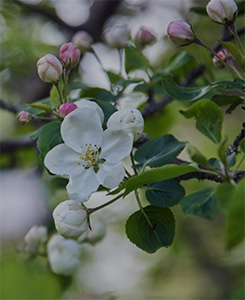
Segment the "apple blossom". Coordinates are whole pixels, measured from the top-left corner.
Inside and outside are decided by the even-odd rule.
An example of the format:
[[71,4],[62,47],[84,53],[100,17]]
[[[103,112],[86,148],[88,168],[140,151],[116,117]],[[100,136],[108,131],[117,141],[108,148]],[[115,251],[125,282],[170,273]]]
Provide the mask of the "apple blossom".
[[238,8],[235,1],[233,0],[212,0],[207,4],[206,9],[209,16],[213,21],[218,23],[223,24],[229,25],[234,23],[237,16]]
[[68,103],[63,103],[59,108],[59,113],[61,117],[64,117],[77,108],[78,108],[78,106],[72,102],[66,102]]
[[88,50],[89,50],[93,42],[93,38],[92,37],[88,32],[84,31],[77,31],[72,38],[72,41],[75,46],[83,53],[84,53]]
[[89,225],[87,218],[87,211],[77,202],[72,200],[68,200],[63,202],[62,202],[54,209],[53,213],[53,217],[55,222],[55,226],[59,234],[65,237],[66,238],[77,238],[87,230]]
[[17,117],[21,124],[22,125],[23,125],[29,122],[32,118],[32,116],[29,112],[25,111],[21,111],[18,115]]
[[46,242],[48,237],[47,236],[47,228],[44,226],[33,226],[28,232],[25,236],[24,239],[27,245],[31,247],[39,247],[41,243],[45,243]]
[[66,239],[58,234],[54,234],[49,241],[47,247],[48,258],[49,262],[51,268],[54,273],[69,276],[73,275],[78,268],[79,268],[81,252],[81,248],[80,244],[76,241],[71,239]]
[[105,122],[104,121],[104,115],[103,111],[99,105],[94,101],[91,101],[84,98],[80,99],[78,99],[75,103],[78,108],[91,108],[96,110],[101,120],[101,123]]
[[45,82],[50,83],[57,83],[59,79],[62,74],[63,70],[62,64],[61,63],[57,57],[51,54],[46,54],[46,55],[38,60],[37,65],[39,77]]
[[188,45],[194,42],[195,42],[196,37],[191,25],[183,20],[176,20],[169,23],[167,29],[167,33],[170,40],[175,44],[179,46],[183,46]]
[[116,112],[111,115],[107,123],[107,127],[110,128],[124,129],[125,130],[130,134],[132,134],[134,138],[134,142],[140,138],[144,128],[144,120],[140,111],[134,108],[129,108],[127,109],[123,109]]
[[60,51],[60,59],[61,59],[63,63],[65,68],[68,69],[74,68],[78,63],[80,59],[80,50],[77,48],[76,48],[74,44],[70,42],[71,43],[66,43],[61,46]]
[[126,157],[131,153],[133,140],[132,138],[125,130],[116,128],[109,128],[103,131],[100,116],[96,109],[88,107],[79,108],[67,115],[61,125],[61,133],[64,143],[56,146],[48,152],[45,158],[44,163],[51,173],[63,176],[69,176],[69,182],[67,186],[67,191],[71,199],[79,202],[83,202],[87,201],[92,193],[96,191],[100,184],[107,188],[114,188],[123,180],[125,172],[122,161]]
[[136,36],[135,39],[137,45],[142,48],[143,47],[147,45],[151,44],[156,41],[156,36],[149,30],[143,27],[140,27],[139,31],[138,31]]
[[107,44],[112,47],[120,49],[121,48],[125,48],[127,45],[129,41],[130,37],[130,33],[128,28],[126,24],[121,24],[123,25],[117,25],[111,28],[107,29],[104,33],[104,37]]

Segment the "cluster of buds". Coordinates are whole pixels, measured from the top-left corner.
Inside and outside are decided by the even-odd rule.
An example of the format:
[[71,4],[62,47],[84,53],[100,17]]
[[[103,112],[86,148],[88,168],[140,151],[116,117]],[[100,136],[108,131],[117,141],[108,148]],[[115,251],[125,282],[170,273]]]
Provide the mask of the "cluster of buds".
[[136,35],[135,40],[136,45],[140,48],[142,48],[155,42],[156,42],[156,36],[150,30],[145,28],[146,27],[140,27],[140,28]]
[[125,48],[128,44],[130,37],[130,32],[128,26],[125,24],[121,24],[123,25],[118,25],[113,27],[106,30],[103,35],[105,40],[108,45],[114,48],[119,48],[117,49]]
[[[232,57],[229,51],[225,49],[221,49],[223,50],[220,50],[217,54],[218,57],[226,63],[229,64],[233,63],[232,62]],[[214,66],[218,68],[224,68],[224,66],[218,58],[214,56],[212,60]]]

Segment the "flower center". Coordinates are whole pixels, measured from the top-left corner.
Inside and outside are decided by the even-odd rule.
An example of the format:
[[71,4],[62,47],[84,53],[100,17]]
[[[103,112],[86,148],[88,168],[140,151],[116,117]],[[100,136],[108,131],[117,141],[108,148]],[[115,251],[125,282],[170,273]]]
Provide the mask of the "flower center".
[[[99,161],[99,149],[97,145],[92,145],[91,143],[89,144],[85,144],[85,147],[87,147],[87,149],[85,153],[79,156],[79,160],[80,159],[77,163],[79,165],[81,165],[86,169],[90,168],[91,166],[95,167],[98,165]],[[83,148],[83,146],[80,147]]]

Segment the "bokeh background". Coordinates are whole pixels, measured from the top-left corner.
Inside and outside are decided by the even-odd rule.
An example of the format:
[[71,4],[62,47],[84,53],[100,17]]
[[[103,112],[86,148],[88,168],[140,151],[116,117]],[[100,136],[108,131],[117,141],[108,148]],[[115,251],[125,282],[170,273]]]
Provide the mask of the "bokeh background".
[[[173,246],[169,249],[163,248],[151,255],[144,252],[134,246],[127,238],[124,231],[125,223],[129,215],[138,209],[136,201],[130,196],[98,212],[91,220],[102,219],[107,225],[107,234],[105,239],[96,246],[84,245],[81,267],[72,280],[55,275],[49,271],[46,258],[26,258],[22,251],[24,236],[33,225],[43,224],[53,228],[51,211],[60,201],[68,199],[64,188],[57,189],[46,183],[50,176],[39,171],[38,153],[29,136],[42,123],[28,124],[22,127],[16,119],[16,109],[22,108],[25,103],[29,103],[48,97],[51,86],[42,82],[37,75],[36,64],[38,59],[48,53],[58,55],[60,45],[70,40],[77,30],[87,30],[94,38],[94,47],[106,70],[119,71],[118,53],[104,45],[102,35],[103,30],[117,24],[127,23],[134,38],[140,26],[146,26],[156,34],[159,42],[143,50],[154,66],[167,66],[172,55],[185,50],[193,56],[190,68],[207,59],[207,53],[195,46],[178,49],[166,39],[167,24],[172,20],[183,19],[192,23],[197,33],[212,47],[217,43],[216,39],[222,35],[222,26],[213,23],[208,17],[196,14],[190,11],[190,7],[195,6],[205,7],[207,1],[175,0],[53,0],[0,0],[0,8],[1,66],[0,70],[1,88],[1,98],[5,101],[0,110],[1,180],[1,299],[173,299],[244,299],[244,244],[229,252],[225,251],[224,218],[222,214],[210,221],[195,217],[185,217],[179,207],[173,208],[177,223],[177,232]],[[173,101],[160,112],[146,120],[145,132],[152,138],[169,133],[182,141],[189,141],[209,157],[216,156],[214,145],[194,128],[194,121],[185,119],[178,112],[186,106]],[[73,76],[87,85],[109,89],[108,79],[96,59],[90,52],[83,56],[79,65]],[[226,115],[223,131],[229,133],[230,143],[240,131],[243,115],[239,110],[230,115]],[[216,184],[215,183],[193,180],[183,183],[187,193]],[[89,202],[90,208],[105,202],[105,193],[99,192],[92,196]],[[214,80],[228,79],[229,75],[224,70],[219,71],[212,69]],[[125,95],[127,105],[131,102],[136,106],[144,96],[138,94],[136,98]],[[236,24],[240,27],[245,25],[241,17]],[[198,84],[205,83],[205,75]],[[182,152],[182,158],[187,159],[186,153]]]

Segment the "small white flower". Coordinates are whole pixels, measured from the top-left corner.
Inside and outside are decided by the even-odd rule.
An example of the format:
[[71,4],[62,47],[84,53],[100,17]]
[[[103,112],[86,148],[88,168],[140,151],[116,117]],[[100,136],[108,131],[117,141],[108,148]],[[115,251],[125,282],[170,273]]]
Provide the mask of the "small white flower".
[[107,188],[113,188],[119,185],[124,178],[125,170],[123,166],[122,160],[129,155],[132,149],[132,145],[133,141],[126,131],[121,129],[108,129],[103,131],[101,120],[98,113],[95,109],[88,107],[84,107],[75,110],[66,116],[61,126],[61,133],[64,143],[58,145],[48,152],[44,160],[45,166],[49,169],[51,173],[63,176],[69,175],[69,182],[67,186],[67,191],[71,199],[79,202],[83,202],[87,201],[92,193],[96,191],[100,184]]
[[92,228],[87,230],[85,234],[80,237],[79,240],[84,241],[84,240],[92,244],[98,243],[100,241],[105,237],[106,233],[106,225],[101,221],[96,221],[92,226]]
[[80,263],[81,249],[80,245],[76,240],[66,239],[56,233],[49,241],[47,246],[48,258],[51,268],[54,273],[68,276],[73,275],[78,268]]
[[134,141],[138,140],[140,138],[144,128],[144,120],[140,111],[136,109],[130,108],[126,109],[123,109],[116,112],[111,115],[107,123],[107,127],[111,129],[113,128],[122,129],[126,130],[128,133],[133,135],[134,137]]
[[27,245],[31,247],[39,247],[40,245],[41,244],[46,242],[48,237],[47,234],[47,228],[44,226],[33,226],[25,236],[24,239]]
[[123,25],[117,25],[111,28],[107,29],[104,33],[104,37],[107,44],[112,47],[117,48],[125,48],[127,45],[129,41],[130,37],[130,32],[127,25],[125,24],[121,24]]
[[56,228],[59,234],[67,238],[77,238],[87,230],[89,225],[87,219],[87,213],[85,209],[77,202],[72,200],[68,200],[63,202],[62,202],[57,206],[53,212],[53,216],[55,223]]

